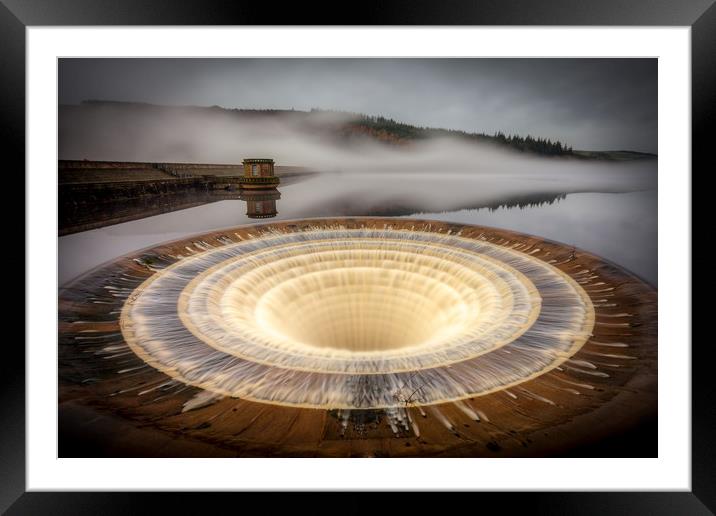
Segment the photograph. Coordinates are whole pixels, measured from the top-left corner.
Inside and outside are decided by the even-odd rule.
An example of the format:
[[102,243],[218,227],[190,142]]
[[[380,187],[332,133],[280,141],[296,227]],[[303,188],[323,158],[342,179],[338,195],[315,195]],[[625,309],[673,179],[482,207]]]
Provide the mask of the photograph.
[[658,276],[659,60],[655,57],[58,57],[57,62],[57,442],[59,458],[279,457],[284,458],[658,458]]

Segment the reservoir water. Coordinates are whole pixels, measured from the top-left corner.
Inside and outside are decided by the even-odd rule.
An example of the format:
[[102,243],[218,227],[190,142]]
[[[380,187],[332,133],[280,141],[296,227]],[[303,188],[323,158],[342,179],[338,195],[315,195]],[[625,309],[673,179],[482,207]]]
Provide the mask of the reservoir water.
[[61,286],[96,266],[132,251],[202,232],[239,225],[300,218],[354,216],[401,216],[489,226],[533,234],[580,248],[612,261],[636,274],[653,285],[657,285],[657,197],[656,161],[647,164],[603,169],[599,173],[511,174],[467,173],[321,173],[280,187],[281,198],[275,201],[277,214],[274,218],[257,220],[247,216],[247,201],[224,197],[214,202],[60,237],[58,280]]

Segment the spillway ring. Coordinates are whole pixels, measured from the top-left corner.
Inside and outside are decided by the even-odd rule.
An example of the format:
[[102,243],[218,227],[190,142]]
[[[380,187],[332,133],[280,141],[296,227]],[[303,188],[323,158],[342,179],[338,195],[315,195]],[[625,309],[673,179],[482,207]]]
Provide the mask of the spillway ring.
[[566,273],[534,255],[491,242],[438,232],[400,228],[355,228],[320,224],[307,228],[284,227],[251,238],[208,247],[156,272],[130,295],[121,312],[120,325],[125,341],[142,360],[177,380],[214,393],[272,404],[318,408],[384,408],[394,406],[403,391],[416,392],[410,404],[427,405],[488,394],[530,380],[555,368],[575,354],[590,337],[594,324],[594,306],[584,289]]

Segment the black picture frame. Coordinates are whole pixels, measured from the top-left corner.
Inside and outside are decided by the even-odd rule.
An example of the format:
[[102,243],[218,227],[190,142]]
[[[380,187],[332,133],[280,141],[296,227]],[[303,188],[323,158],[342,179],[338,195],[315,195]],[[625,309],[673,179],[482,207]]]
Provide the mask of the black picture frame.
[[[366,1],[348,4],[341,13],[336,2],[258,2],[191,0],[0,0],[0,133],[7,167],[18,179],[25,166],[25,29],[30,26],[101,25],[578,25],[627,26],[690,26],[692,43],[692,169],[715,170],[709,138],[716,121],[716,8],[713,0],[554,0],[538,2],[527,0]],[[478,510],[495,501],[503,512],[519,509],[556,514],[711,514],[716,511],[716,448],[713,444],[716,390],[711,377],[712,355],[710,340],[692,341],[692,492],[490,493],[469,494],[473,501],[462,499],[452,503],[469,502]],[[2,366],[0,406],[0,510],[12,514],[139,514],[150,510],[159,501],[167,512],[176,507],[183,513],[196,513],[207,509],[205,495],[154,493],[95,493],[25,492],[25,352],[14,342],[7,338]],[[375,494],[345,494],[341,512],[373,511],[376,506]],[[271,495],[272,512],[296,505],[295,501]],[[223,493],[210,503],[235,503],[236,497],[250,496],[245,493]],[[411,504],[423,504],[421,496],[409,496],[396,503],[403,511]],[[694,259],[691,270],[708,270],[707,266]],[[17,220],[17,210],[7,213],[5,221]],[[25,192],[24,177],[12,189]],[[242,498],[242,504],[265,503]],[[336,510],[333,504],[324,504],[323,510]],[[691,342],[671,344],[687,346]]]

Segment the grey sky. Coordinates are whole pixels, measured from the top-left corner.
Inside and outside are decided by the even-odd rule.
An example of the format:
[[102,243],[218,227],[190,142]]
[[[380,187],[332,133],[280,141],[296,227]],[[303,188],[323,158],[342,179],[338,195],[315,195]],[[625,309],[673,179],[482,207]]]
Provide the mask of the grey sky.
[[657,151],[657,59],[61,59],[59,70],[59,102],[65,104],[75,104],[87,99],[132,101],[174,105],[218,105],[228,108],[310,109],[314,107],[350,111],[384,116],[412,124],[490,133],[498,131],[558,139],[578,149]]

